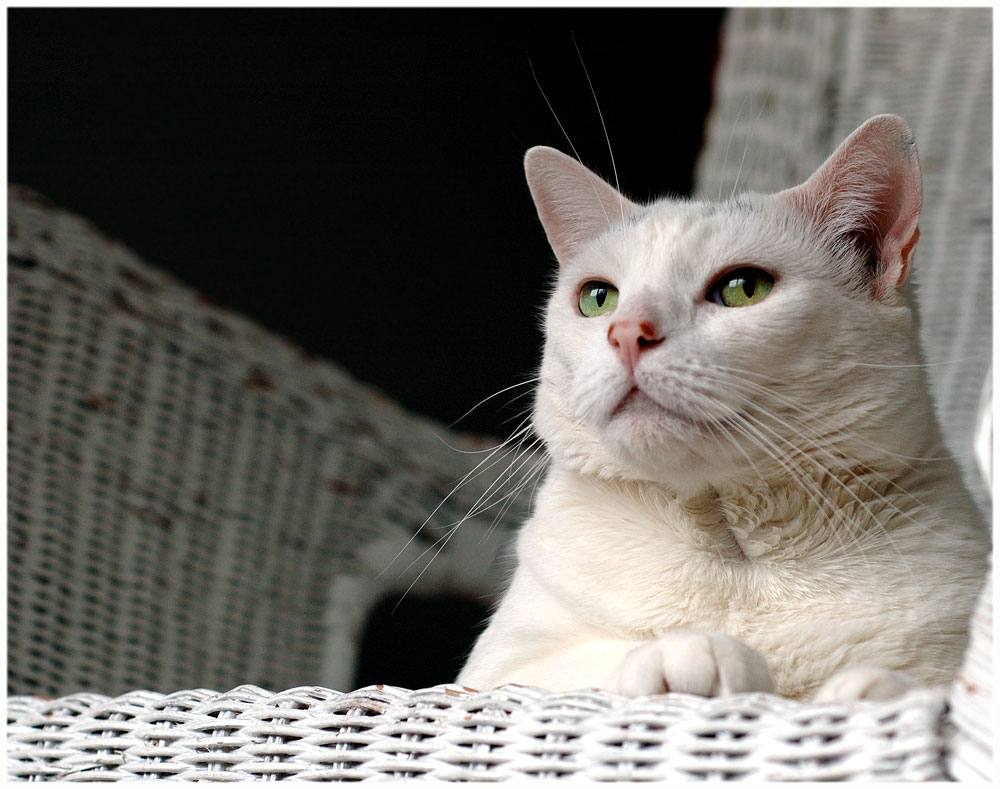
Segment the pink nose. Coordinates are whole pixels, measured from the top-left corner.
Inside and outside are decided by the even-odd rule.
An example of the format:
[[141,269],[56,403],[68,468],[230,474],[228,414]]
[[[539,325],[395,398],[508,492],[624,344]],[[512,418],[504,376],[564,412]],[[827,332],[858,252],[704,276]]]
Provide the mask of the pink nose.
[[647,348],[654,346],[662,342],[664,338],[658,334],[656,327],[649,321],[621,320],[611,324],[608,333],[608,341],[615,349],[630,373],[632,375],[640,353]]

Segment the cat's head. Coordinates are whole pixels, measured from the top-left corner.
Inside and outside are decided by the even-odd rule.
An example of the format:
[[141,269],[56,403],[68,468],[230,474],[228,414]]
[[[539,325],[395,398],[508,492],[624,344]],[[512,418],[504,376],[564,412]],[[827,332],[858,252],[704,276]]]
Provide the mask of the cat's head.
[[888,452],[917,451],[927,410],[912,308],[903,292],[918,235],[921,183],[914,138],[903,120],[885,114],[868,120],[803,184],[772,195],[748,193],[720,203],[665,199],[636,205],[575,160],[551,148],[533,147],[525,158],[527,181],[559,267],[546,315],[546,340],[534,424],[556,462],[603,477],[652,480],[685,494],[755,476],[781,475],[789,467],[869,463]]

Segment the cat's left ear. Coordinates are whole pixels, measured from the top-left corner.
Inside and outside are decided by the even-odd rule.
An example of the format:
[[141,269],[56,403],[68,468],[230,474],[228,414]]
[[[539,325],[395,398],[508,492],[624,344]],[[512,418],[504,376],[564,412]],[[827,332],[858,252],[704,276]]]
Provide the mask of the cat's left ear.
[[854,131],[803,185],[778,193],[819,224],[833,242],[847,244],[860,253],[861,264],[856,274],[863,279],[876,299],[891,298],[908,274],[919,232],[917,224],[922,203],[921,175],[914,137],[908,125],[896,115],[880,115],[871,118]]

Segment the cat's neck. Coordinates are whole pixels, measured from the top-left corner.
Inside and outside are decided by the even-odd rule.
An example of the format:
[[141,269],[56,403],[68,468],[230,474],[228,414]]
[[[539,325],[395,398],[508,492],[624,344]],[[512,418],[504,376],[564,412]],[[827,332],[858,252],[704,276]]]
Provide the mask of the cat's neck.
[[[716,487],[707,487],[695,495],[679,495],[668,486],[646,481],[601,478],[558,467],[553,468],[550,483],[564,501],[566,496],[586,507],[598,501],[605,510],[647,524],[652,534],[661,523],[683,540],[736,560],[771,561],[801,560],[811,556],[829,556],[891,541],[896,530],[919,525],[931,491],[940,490],[942,474],[938,471],[900,466],[891,470],[873,470],[869,468],[845,468],[836,473],[803,473],[793,479],[787,475],[770,479],[755,477]],[[955,476],[950,468],[946,476]]]

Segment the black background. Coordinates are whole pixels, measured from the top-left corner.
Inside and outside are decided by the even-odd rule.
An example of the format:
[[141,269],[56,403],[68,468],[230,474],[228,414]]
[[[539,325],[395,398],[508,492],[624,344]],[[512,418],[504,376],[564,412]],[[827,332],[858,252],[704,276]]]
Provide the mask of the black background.
[[[534,375],[541,345],[539,320],[554,263],[524,184],[521,160],[526,149],[539,143],[571,151],[543,92],[584,163],[614,181],[608,145],[581,60],[582,54],[600,104],[623,191],[635,199],[689,191],[695,156],[701,144],[722,11],[715,9],[157,9],[123,10],[16,9],[8,11],[8,180],[32,187],[58,204],[85,216],[156,265],[169,270],[217,303],[242,311],[318,355],[332,359],[416,411],[451,423],[485,396]],[[458,423],[462,429],[505,434],[511,415],[499,397]],[[412,676],[391,675],[395,684],[426,685],[451,679],[453,670],[433,656],[424,667],[411,656]],[[370,654],[362,658],[375,682],[390,676]],[[404,631],[411,626],[402,607],[387,626]],[[449,657],[465,649],[465,642],[444,648]]]
[[[241,310],[320,356],[331,358],[416,410],[450,423],[485,396],[533,374],[541,342],[538,322],[553,261],[523,181],[522,156],[534,144],[570,149],[532,74],[532,69],[583,161],[613,181],[607,143],[574,40],[588,68],[606,123],[622,188],[633,198],[687,192],[709,100],[709,82],[721,12],[711,9],[554,10],[342,9],[298,10],[95,10],[17,9],[9,11],[9,178],[96,222],[152,263],[168,269],[218,303]],[[477,410],[458,427],[501,434],[507,417],[492,406]]]

